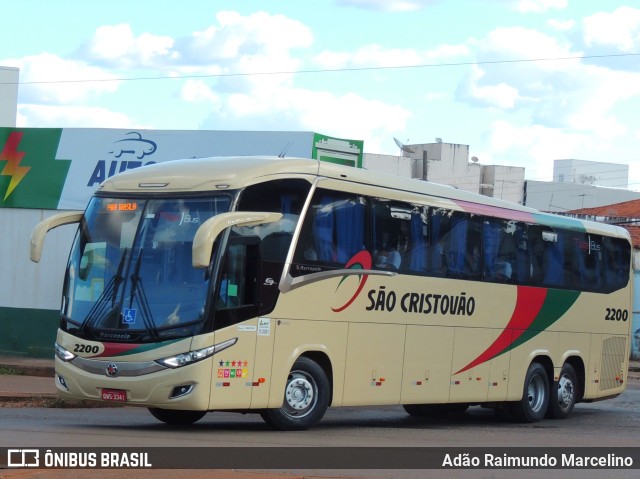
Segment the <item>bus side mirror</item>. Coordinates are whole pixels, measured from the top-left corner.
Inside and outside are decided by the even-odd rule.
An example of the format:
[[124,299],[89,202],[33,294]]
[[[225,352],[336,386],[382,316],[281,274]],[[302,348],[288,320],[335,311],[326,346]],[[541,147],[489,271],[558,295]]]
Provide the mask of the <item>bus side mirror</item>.
[[45,237],[48,231],[59,226],[76,223],[80,222],[84,213],[81,211],[71,211],[57,214],[46,219],[37,224],[32,232],[30,244],[30,257],[31,261],[38,263],[40,260]]
[[195,234],[192,248],[192,266],[195,268],[204,268],[208,267],[211,257],[213,245],[219,234],[227,228],[234,226],[253,226],[275,222],[281,219],[283,215],[281,213],[259,212],[230,212],[217,215],[204,222],[198,229]]

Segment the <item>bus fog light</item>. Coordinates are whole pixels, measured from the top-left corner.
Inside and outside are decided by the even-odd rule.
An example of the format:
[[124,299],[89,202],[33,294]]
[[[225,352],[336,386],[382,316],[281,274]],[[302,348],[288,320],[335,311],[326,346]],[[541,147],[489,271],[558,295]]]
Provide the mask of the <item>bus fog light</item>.
[[195,385],[191,384],[186,384],[188,385],[182,385],[174,387],[169,397],[171,399],[173,399],[185,396],[189,394],[193,391]]
[[59,376],[61,375],[56,375],[58,384],[67,391],[69,391],[69,389],[64,378],[65,377]]

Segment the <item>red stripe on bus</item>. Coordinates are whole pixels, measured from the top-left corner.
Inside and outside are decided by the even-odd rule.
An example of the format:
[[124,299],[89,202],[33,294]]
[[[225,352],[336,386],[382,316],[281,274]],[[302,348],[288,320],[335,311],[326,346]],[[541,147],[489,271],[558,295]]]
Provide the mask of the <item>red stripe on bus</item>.
[[519,337],[529,328],[539,313],[545,301],[548,291],[546,288],[542,288],[523,286],[518,286],[516,304],[510,320],[506,327],[490,346],[474,360],[454,374],[458,374],[474,367],[497,356],[503,352]]

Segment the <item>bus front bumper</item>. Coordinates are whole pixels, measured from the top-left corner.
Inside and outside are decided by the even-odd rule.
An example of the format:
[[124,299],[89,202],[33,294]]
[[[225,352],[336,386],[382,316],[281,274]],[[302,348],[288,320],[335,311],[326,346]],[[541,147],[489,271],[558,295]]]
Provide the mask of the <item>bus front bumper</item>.
[[77,359],[67,362],[55,357],[56,382],[57,391],[62,399],[77,400],[93,400],[125,405],[187,410],[208,410],[211,387],[212,357],[178,368],[168,368],[150,363],[143,363],[103,360]]

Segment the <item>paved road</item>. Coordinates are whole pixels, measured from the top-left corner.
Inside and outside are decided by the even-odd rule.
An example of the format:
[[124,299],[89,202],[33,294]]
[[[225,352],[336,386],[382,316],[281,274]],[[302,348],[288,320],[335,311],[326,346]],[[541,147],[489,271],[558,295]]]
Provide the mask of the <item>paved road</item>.
[[[512,446],[551,447],[619,447],[640,445],[640,380],[635,380],[624,394],[613,400],[590,404],[579,404],[570,419],[562,421],[547,420],[536,424],[517,424],[497,419],[491,411],[474,407],[462,416],[425,420],[408,417],[400,407],[354,408],[332,408],[318,427],[307,432],[278,432],[269,430],[258,416],[227,413],[211,413],[191,428],[170,428],[158,422],[145,409],[129,408],[66,409],[22,408],[2,408],[0,419],[0,447],[227,447],[274,446],[291,447],[300,446],[443,447]],[[288,473],[327,476],[416,478],[421,477],[514,477],[514,471],[495,470],[473,471],[459,471],[381,470],[335,470],[317,469],[312,471],[287,470]],[[564,478],[613,477],[638,477],[638,471],[517,471],[517,477],[557,477],[560,473]],[[127,477],[153,477],[132,475],[127,471]]]

